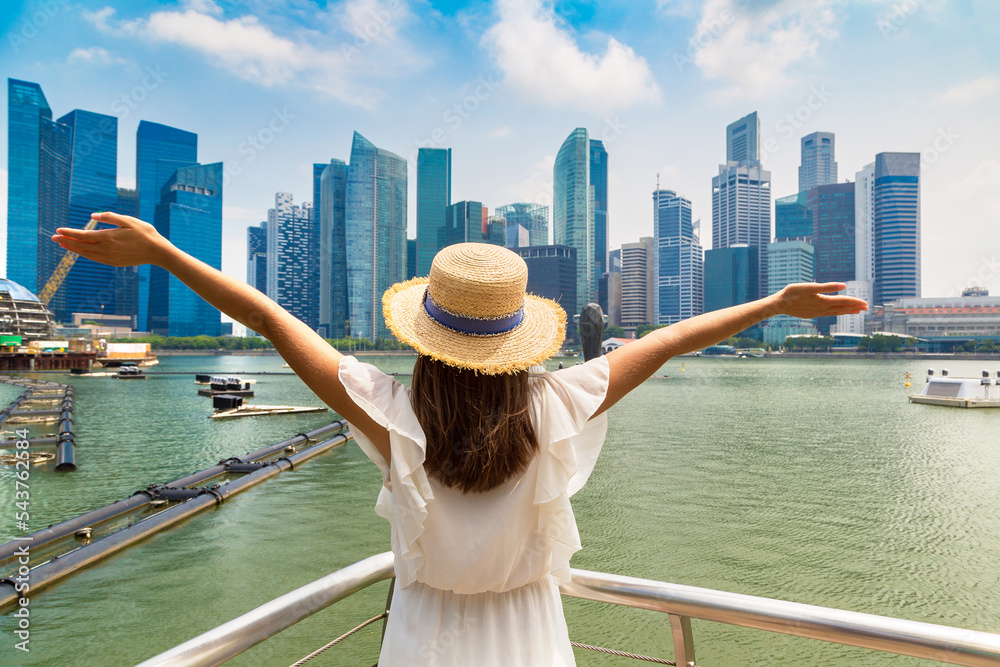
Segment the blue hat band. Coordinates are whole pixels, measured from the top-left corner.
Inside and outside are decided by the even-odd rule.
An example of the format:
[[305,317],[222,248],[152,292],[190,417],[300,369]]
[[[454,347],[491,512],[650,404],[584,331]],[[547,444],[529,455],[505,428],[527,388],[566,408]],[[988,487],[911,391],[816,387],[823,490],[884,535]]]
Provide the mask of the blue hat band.
[[429,289],[425,291],[424,307],[429,316],[439,324],[458,333],[477,336],[490,336],[510,332],[522,323],[524,312],[523,306],[513,313],[497,317],[478,317],[459,315],[443,309],[435,303],[429,293]]

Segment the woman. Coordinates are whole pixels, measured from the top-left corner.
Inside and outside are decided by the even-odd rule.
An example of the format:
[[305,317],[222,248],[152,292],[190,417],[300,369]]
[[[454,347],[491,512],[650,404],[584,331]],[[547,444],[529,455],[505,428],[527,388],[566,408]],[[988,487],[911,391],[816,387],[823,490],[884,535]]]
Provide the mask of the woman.
[[567,369],[530,377],[527,370],[557,352],[565,337],[565,314],[556,303],[526,294],[527,267],[519,257],[503,248],[481,244],[460,244],[443,249],[433,260],[430,276],[395,285],[382,296],[386,327],[418,352],[410,390],[368,364],[341,355],[304,324],[255,289],[229,277],[175,248],[146,222],[130,217],[104,212],[93,217],[118,228],[93,231],[59,228],[52,240],[89,259],[116,266],[155,264],[172,273],[215,307],[272,341],[276,349],[312,391],[350,423],[355,440],[384,474],[376,512],[390,521],[397,585],[379,663],[383,667],[405,665],[574,665],[558,587],[569,580],[569,559],[581,546],[569,499],[587,481],[603,443],[608,421],[604,412],[674,356],[709,346],[776,314],[808,318],[861,312],[866,303],[849,297],[823,295],[846,287],[840,283],[790,285],[779,293],[754,302],[702,315],[654,332],[607,355]]

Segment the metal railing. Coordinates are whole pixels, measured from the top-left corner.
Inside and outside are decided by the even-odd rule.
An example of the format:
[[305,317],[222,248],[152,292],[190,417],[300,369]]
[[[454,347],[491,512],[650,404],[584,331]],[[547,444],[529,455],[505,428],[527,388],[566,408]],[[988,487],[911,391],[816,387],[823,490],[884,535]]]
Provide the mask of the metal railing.
[[[668,613],[677,665],[694,666],[694,642],[690,620],[694,618],[960,665],[1000,667],[1000,635],[920,622],[617,575],[572,569],[572,582],[561,587],[562,595]],[[393,577],[393,555],[389,551],[364,559],[273,600],[241,616],[142,663],[137,667],[174,666],[206,667],[218,665],[309,616],[373,584]]]

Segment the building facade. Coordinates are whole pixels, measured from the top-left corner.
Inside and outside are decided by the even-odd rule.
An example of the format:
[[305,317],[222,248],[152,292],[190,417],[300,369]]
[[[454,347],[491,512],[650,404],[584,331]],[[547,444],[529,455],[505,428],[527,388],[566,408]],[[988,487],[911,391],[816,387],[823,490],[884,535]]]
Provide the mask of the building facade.
[[543,246],[549,244],[549,207],[544,205],[520,202],[497,207],[494,211],[495,216],[503,218],[508,229],[512,226],[520,226],[527,230],[529,237],[527,245],[536,246]]
[[[136,135],[136,167],[137,217],[148,222],[152,222],[165,184],[179,168],[197,165],[197,134],[169,126],[142,120],[139,124]],[[138,308],[136,314],[136,327],[142,330],[149,330],[150,265],[138,266],[137,280]]]
[[353,140],[346,189],[346,228],[348,307],[351,336],[374,340],[393,337],[385,325],[381,304],[382,295],[392,285],[403,280],[406,273],[407,163],[402,157],[377,147],[355,131]]
[[852,281],[856,279],[855,206],[855,184],[851,183],[814,186],[807,192],[807,202],[813,223],[812,244],[815,249],[815,278],[817,282],[843,282]]
[[813,230],[813,222],[811,213],[808,206],[807,191],[801,191],[793,195],[776,199],[774,204],[775,226],[774,236],[776,240],[800,240],[811,241]]
[[[784,240],[771,243],[768,247],[769,259],[768,264],[769,278],[766,292],[772,295],[792,283],[813,282],[815,278],[815,251],[811,244],[802,240]],[[763,322],[761,327],[764,342],[770,345],[780,345],[789,335],[817,335],[817,330],[811,321],[784,315],[777,315]]]
[[311,298],[312,292],[309,288],[309,282],[313,273],[311,269],[312,259],[310,253],[314,246],[312,201],[304,201],[301,206],[293,204],[293,194],[280,192],[275,195],[275,206],[268,211],[267,228],[267,296],[315,330],[318,325],[318,303]]
[[621,326],[628,329],[655,322],[654,292],[655,258],[655,245],[653,237],[643,237],[638,242],[623,244],[621,248]]
[[[520,247],[514,250],[525,262],[529,271],[526,292],[558,302],[567,313],[568,322],[571,323],[574,314],[573,309],[577,301],[576,289],[577,283],[577,258],[576,249],[568,246],[553,245]],[[567,324],[567,336],[572,333],[570,324]]]
[[553,175],[553,223],[555,244],[573,247],[577,250],[577,303],[572,312],[579,313],[582,307],[596,298],[594,200],[594,189],[590,177],[590,141],[586,128],[577,128],[565,140],[556,156]]
[[673,191],[659,189],[653,192],[654,214],[654,278],[652,298],[655,315],[653,323],[669,325],[702,313],[704,309],[704,259],[703,250],[694,228],[691,202]]
[[874,308],[867,326],[867,333],[884,332],[898,333],[918,338],[956,336],[1000,337],[1000,296],[976,296],[925,298],[905,298]]
[[738,244],[727,247],[711,249],[705,252],[705,313],[748,302],[755,299],[760,290],[757,283],[759,274],[756,263],[758,255],[756,250],[745,244]]
[[446,238],[446,209],[451,203],[452,152],[450,148],[445,149],[433,148],[420,148],[417,155],[416,182],[416,206],[417,254],[416,275],[425,276],[429,274],[432,261],[437,252],[448,244]]
[[801,161],[798,173],[799,191],[805,191],[817,186],[837,183],[837,164],[835,160],[835,134],[830,132],[814,132],[801,138],[800,146],[801,150]]
[[[734,161],[719,166],[719,174],[712,179],[713,234],[713,248],[722,249],[734,246],[748,246],[756,256],[754,264],[759,275],[750,283],[751,290],[758,290],[767,281],[767,247],[771,240],[771,203],[770,172],[758,166],[742,165]],[[759,291],[750,291],[749,300],[758,299]],[[706,266],[706,293],[708,279]]]
[[348,174],[348,165],[341,160],[333,159],[324,169],[321,175],[320,197],[319,266],[319,302],[318,306],[319,332],[327,338],[342,338],[347,335],[348,309],[346,211],[346,201]]
[[590,152],[589,179],[594,192],[595,264],[595,279],[607,271],[608,235],[608,154],[601,140],[590,139]]
[[726,126],[726,162],[736,162],[744,164],[758,164],[760,159],[760,122],[756,111]]
[[[160,233],[179,249],[221,271],[222,241],[223,163],[178,168],[164,186],[154,213],[155,226]],[[153,265],[150,280],[150,310],[151,332],[167,336],[193,336],[202,335],[217,336],[221,334],[221,314],[176,277],[160,267]]]
[[266,294],[267,290],[267,221],[263,221],[257,226],[247,227],[247,284]]
[[876,156],[873,189],[873,219],[872,232],[875,276],[874,285],[874,304],[881,305],[905,298],[919,297],[921,292],[920,197],[919,193],[920,153],[881,153]]

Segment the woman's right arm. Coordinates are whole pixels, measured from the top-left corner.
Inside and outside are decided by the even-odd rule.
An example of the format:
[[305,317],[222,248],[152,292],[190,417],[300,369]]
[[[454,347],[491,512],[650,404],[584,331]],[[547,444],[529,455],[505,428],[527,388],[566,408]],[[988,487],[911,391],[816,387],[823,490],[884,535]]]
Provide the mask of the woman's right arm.
[[92,260],[114,266],[157,265],[170,272],[217,309],[267,338],[292,369],[315,394],[341,416],[365,434],[388,462],[390,458],[388,431],[377,423],[350,398],[339,378],[339,365],[342,355],[307,325],[256,289],[221,272],[175,247],[157,232],[153,226],[136,218],[112,213],[96,213],[92,216],[102,222],[117,225],[116,229],[88,230],[60,228],[52,239],[63,247]]
[[594,415],[601,414],[647,379],[672,357],[704,348],[724,340],[770,317],[777,315],[789,315],[806,319],[824,316],[855,314],[868,308],[863,300],[845,296],[831,296],[823,293],[840,291],[847,287],[842,283],[805,283],[789,285],[779,292],[759,300],[703,314],[664,328],[655,330],[634,342],[619,348],[607,354],[610,376],[606,399]]

